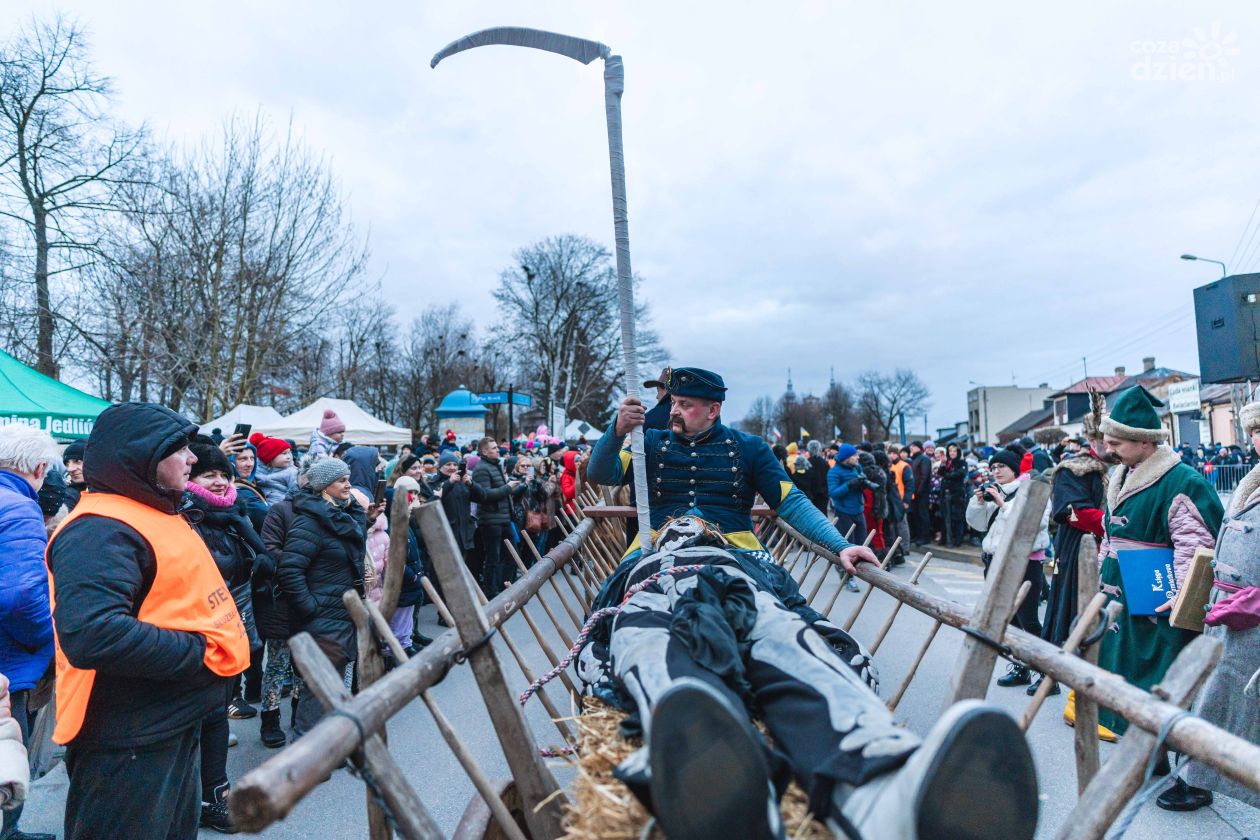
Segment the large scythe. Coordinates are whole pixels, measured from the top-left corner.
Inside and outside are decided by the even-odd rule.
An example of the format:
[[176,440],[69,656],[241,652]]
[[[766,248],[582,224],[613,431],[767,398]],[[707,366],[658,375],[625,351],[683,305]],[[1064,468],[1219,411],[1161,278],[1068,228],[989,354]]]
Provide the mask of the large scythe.
[[[589,65],[596,58],[604,59],[605,105],[609,152],[621,331],[627,396],[639,397],[639,379],[635,333],[635,310],[630,257],[621,114],[621,96],[624,89],[624,72],[621,57],[611,54],[611,49],[602,43],[560,34],[519,27],[497,27],[476,32],[449,44],[433,57],[430,67],[436,67],[444,58],[472,48],[489,45],[510,45],[549,51]],[[645,554],[652,548],[642,429],[638,426],[632,430],[631,448],[640,542]]]

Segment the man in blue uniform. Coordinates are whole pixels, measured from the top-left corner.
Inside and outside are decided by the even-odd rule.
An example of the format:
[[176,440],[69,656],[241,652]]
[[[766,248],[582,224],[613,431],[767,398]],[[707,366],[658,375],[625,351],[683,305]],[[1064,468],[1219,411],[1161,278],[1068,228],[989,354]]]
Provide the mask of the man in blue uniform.
[[[682,367],[665,376],[672,401],[668,429],[643,432],[655,551],[644,556],[635,546],[605,583],[592,607],[602,616],[591,629],[573,667],[594,695],[630,713],[622,729],[641,733],[643,745],[617,767],[614,773],[642,800],[667,836],[692,840],[777,840],[785,835],[777,804],[789,777],[797,780],[810,798],[810,810],[840,838],[1031,840],[1036,826],[1037,792],[1032,760],[1017,724],[1002,711],[973,702],[951,706],[924,740],[897,725],[878,694],[869,656],[855,640],[808,606],[793,580],[751,534],[751,507],[757,494],[806,537],[838,554],[846,568],[876,558],[867,547],[850,545],[789,478],[765,442],[719,422],[726,387],[712,371]],[[588,466],[588,478],[604,485],[627,481],[631,456],[618,445],[628,431],[644,422],[643,405],[632,397],[622,402],[614,429],[598,441]],[[755,713],[773,737],[773,748],[751,726]]]
[[[752,533],[751,509],[757,494],[786,522],[809,539],[838,554],[847,571],[858,561],[878,562],[872,550],[848,543],[802,491],[798,490],[764,440],[722,424],[720,413],[726,390],[722,377],[708,370],[689,367],[663,370],[662,379],[671,402],[667,429],[644,429],[645,460],[652,528],[659,529],[668,518],[693,514],[719,528],[733,546],[748,549],[763,548]],[[586,469],[590,481],[605,485],[619,485],[630,480],[630,451],[620,447],[626,434],[645,423],[645,408],[637,398],[627,397],[621,404],[613,432],[599,438]]]

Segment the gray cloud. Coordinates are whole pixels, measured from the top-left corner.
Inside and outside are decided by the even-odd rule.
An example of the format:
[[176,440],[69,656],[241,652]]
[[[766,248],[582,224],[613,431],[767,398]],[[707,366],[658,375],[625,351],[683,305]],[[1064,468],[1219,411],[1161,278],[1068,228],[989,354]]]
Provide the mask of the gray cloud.
[[[1069,3],[1052,8],[987,4],[712,3],[552,4],[538,10],[504,2],[468,4],[221,3],[202,7],[123,0],[102,6],[80,0],[57,5],[92,27],[99,69],[115,77],[124,114],[177,141],[214,129],[228,111],[262,109],[331,156],[360,225],[372,228],[373,272],[405,318],[430,301],[456,298],[487,327],[492,323],[490,289],[515,248],[538,237],[569,230],[612,241],[600,71],[546,55],[501,49],[456,56],[433,72],[427,59],[449,39],[486,26],[514,22],[606,40],[627,60],[626,141],[634,264],[673,360],[721,370],[733,391],[727,414],[735,420],[760,393],[778,394],[790,365],[799,391],[825,389],[830,366],[844,379],[867,367],[915,366],[935,391],[931,427],[964,418],[967,381],[1065,384],[1079,373],[1082,354],[1097,373],[1153,353],[1170,366],[1197,370],[1189,289],[1212,279],[1212,266],[1177,261],[1184,250],[1226,259],[1260,193],[1260,163],[1255,156],[1260,41],[1254,4],[1219,3],[1209,12],[1170,2]],[[1233,73],[1234,81],[1154,81],[1151,69],[1164,65]],[[45,15],[49,3],[9,3]]]

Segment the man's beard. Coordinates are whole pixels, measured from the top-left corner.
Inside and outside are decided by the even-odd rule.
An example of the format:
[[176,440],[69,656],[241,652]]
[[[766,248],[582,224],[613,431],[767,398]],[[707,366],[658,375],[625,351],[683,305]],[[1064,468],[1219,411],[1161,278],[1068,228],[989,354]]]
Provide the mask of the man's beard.
[[683,435],[687,434],[687,428],[684,420],[680,417],[670,417],[669,421],[671,430]]

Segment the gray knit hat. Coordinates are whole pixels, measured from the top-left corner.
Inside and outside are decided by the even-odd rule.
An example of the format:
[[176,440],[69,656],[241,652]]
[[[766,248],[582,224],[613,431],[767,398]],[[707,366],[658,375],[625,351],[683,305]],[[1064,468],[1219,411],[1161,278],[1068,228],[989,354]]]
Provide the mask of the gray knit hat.
[[316,493],[321,493],[331,484],[340,478],[349,476],[350,470],[347,464],[339,459],[325,456],[315,459],[306,472],[307,486]]

